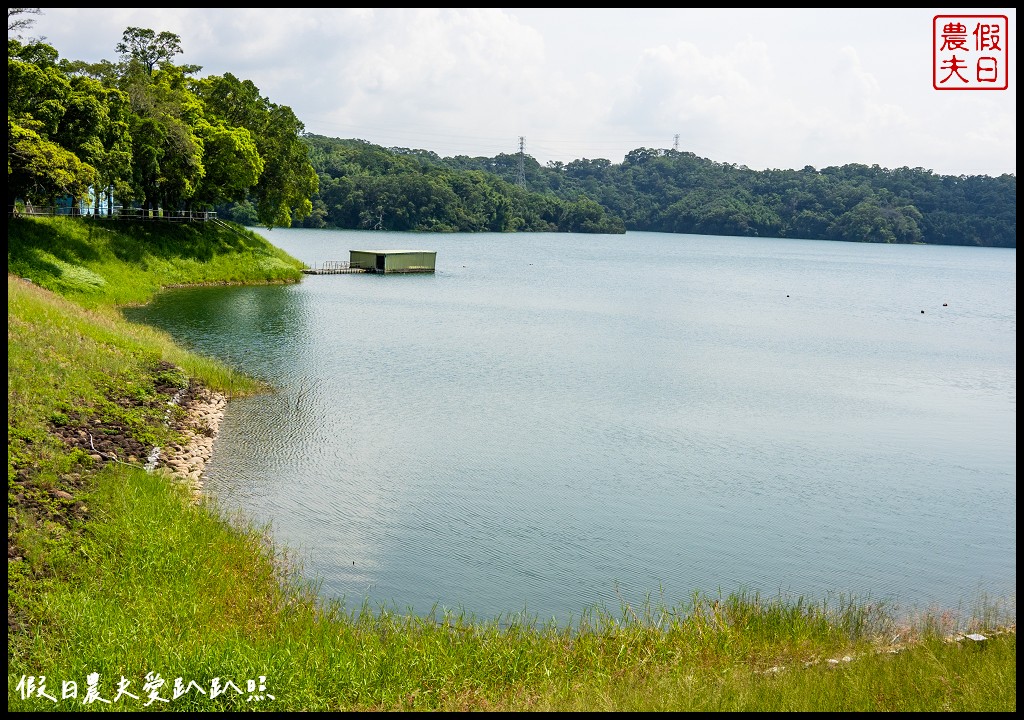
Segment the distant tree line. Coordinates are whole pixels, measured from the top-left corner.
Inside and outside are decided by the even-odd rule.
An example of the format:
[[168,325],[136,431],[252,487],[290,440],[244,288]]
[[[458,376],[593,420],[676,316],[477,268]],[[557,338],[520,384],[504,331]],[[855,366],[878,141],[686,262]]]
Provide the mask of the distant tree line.
[[320,182],[319,192],[313,196],[313,212],[298,224],[308,227],[363,228],[382,227],[393,230],[567,230],[577,232],[620,232],[626,230],[896,243],[916,243],[1016,247],[1016,176],[943,176],[921,168],[888,169],[857,164],[817,169],[755,171],[745,167],[720,163],[675,150],[639,149],[630,152],[619,165],[600,159],[541,165],[529,155],[503,154],[492,158],[459,156],[443,158],[430,151],[380,147],[360,140],[344,140],[304,134]]
[[[359,140],[341,140],[306,134],[302,136],[319,179],[319,191],[312,196],[313,211],[296,225],[307,227],[358,229],[382,229],[395,231],[492,232],[542,231],[589,233],[625,233],[625,226],[619,217],[582,192],[561,196],[544,189],[535,191],[483,167],[459,167],[456,162],[444,160],[431,151],[388,149]],[[224,209],[234,218],[244,222],[248,211],[244,206]]]

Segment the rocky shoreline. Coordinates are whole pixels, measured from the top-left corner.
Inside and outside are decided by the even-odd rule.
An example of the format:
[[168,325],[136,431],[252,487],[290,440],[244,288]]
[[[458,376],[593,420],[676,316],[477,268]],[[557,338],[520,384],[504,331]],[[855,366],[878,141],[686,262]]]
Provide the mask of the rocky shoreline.
[[214,442],[227,405],[227,396],[197,386],[182,405],[184,416],[175,426],[183,435],[182,442],[162,448],[158,447],[151,450],[145,469],[166,474],[174,481],[186,485],[196,500],[201,496],[205,467],[212,454]]
[[[212,391],[193,381],[185,388],[164,387],[160,389],[168,399],[163,421],[182,436],[179,443],[162,447],[145,447],[124,425],[89,417],[52,428],[68,445],[82,449],[96,465],[113,462],[141,467],[148,471],[165,475],[172,481],[186,486],[196,501],[201,497],[205,467],[212,454],[214,442],[224,415],[228,399],[226,395]],[[80,476],[67,478],[70,484],[67,490],[56,490],[57,496],[70,500],[72,496],[67,491],[77,486]]]

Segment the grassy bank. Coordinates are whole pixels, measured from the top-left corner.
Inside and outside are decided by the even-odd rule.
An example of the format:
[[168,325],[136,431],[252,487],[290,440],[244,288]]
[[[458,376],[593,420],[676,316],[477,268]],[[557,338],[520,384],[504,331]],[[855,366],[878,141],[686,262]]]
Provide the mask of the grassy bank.
[[[269,390],[228,367],[185,351],[163,333],[124,322],[115,306],[147,301],[161,285],[203,282],[289,282],[298,279],[297,262],[241,230],[102,226],[71,219],[9,223],[9,433],[8,696],[10,709],[319,710],[795,710],[970,711],[1015,709],[1015,608],[982,601],[971,617],[955,619],[940,612],[916,618],[897,617],[878,604],[843,599],[809,604],[798,599],[696,595],[675,607],[623,608],[618,616],[586,611],[572,629],[541,625],[525,617],[493,621],[446,614],[412,618],[389,608],[344,608],[320,601],[262,529],[224,515],[212,501],[196,506],[183,488],[143,469],[139,453],[104,459],[66,441],[70,427],[88,435],[114,431],[146,448],[172,441],[166,400],[195,381],[233,396]],[[102,699],[86,704],[92,674]],[[982,632],[987,640],[955,639],[970,630]],[[130,694],[115,700],[122,677]]]
[[25,218],[8,220],[8,272],[74,300],[85,306],[122,305],[147,302],[161,287],[210,283],[240,283],[298,282],[303,264],[253,233],[229,223],[173,223],[73,218]]

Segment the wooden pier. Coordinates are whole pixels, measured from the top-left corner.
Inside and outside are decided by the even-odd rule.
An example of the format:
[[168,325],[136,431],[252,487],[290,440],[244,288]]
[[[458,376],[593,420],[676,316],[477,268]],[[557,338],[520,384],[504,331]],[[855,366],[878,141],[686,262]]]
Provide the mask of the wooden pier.
[[365,273],[367,269],[351,267],[350,261],[325,261],[321,266],[303,269],[302,272],[306,274],[317,275],[342,274]]

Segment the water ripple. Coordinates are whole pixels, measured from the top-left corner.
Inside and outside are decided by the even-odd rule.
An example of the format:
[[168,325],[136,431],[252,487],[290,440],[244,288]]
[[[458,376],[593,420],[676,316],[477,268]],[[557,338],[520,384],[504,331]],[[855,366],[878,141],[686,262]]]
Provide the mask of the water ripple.
[[[1015,593],[1015,404],[1016,394],[1015,251],[979,252],[977,248],[915,248],[628,233],[622,236],[430,236],[440,267],[435,277],[330,276],[283,288],[212,288],[164,295],[134,314],[273,383],[274,394],[231,402],[207,471],[207,490],[274,526],[275,536],[298,550],[327,595],[429,610],[437,605],[490,617],[523,611],[565,618],[593,605],[641,604],[651,595],[674,604],[699,591],[748,589],[820,597],[833,591],[955,606],[980,588]],[[366,240],[359,233],[276,230],[271,240],[310,263]],[[558,257],[558,262],[523,266],[523,257]],[[623,243],[635,250],[636,262],[621,263]],[[927,298],[942,298],[922,317]]]

